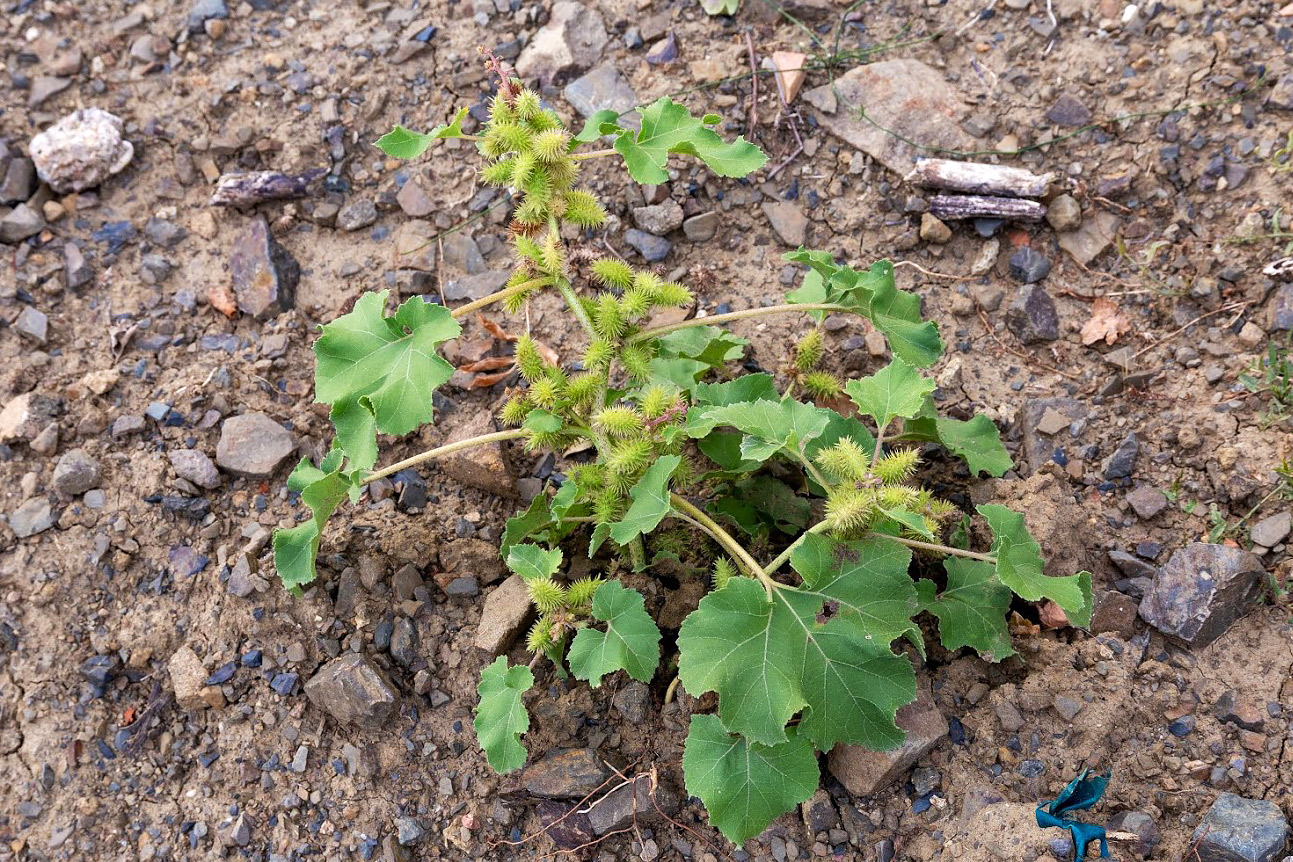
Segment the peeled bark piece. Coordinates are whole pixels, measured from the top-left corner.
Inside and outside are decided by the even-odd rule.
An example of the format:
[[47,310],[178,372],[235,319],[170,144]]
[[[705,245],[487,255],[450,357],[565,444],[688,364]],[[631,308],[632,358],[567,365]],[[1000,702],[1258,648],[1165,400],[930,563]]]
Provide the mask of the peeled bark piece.
[[1044,197],[1054,176],[1051,172],[1038,176],[1024,169],[1015,167],[931,158],[919,161],[914,170],[905,178],[910,182],[922,187],[964,192],[980,195],[1033,198]]
[[318,168],[294,175],[275,171],[254,171],[223,174],[219,179],[210,203],[219,206],[250,207],[263,202],[296,199],[306,197],[309,184],[326,173],[326,169]]
[[935,195],[930,202],[930,212],[939,218],[945,220],[962,220],[980,218],[1000,218],[1018,221],[1038,222],[1044,217],[1046,207],[1035,201],[1007,197],[964,195]]

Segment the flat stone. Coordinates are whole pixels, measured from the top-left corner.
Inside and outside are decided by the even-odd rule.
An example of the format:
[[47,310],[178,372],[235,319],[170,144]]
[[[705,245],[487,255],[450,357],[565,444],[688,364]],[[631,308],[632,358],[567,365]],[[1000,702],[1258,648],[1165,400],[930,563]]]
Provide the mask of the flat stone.
[[57,400],[33,390],[11,399],[0,412],[0,443],[9,443],[32,440],[57,417],[61,410],[61,403]]
[[613,773],[596,751],[589,748],[552,750],[540,760],[528,766],[520,776],[526,791],[534,796],[558,799],[582,799],[598,790]]
[[195,35],[203,32],[205,22],[209,20],[227,19],[229,14],[224,0],[197,0],[189,11],[186,23],[190,33]]
[[634,228],[625,231],[624,238],[625,242],[639,252],[648,263],[656,263],[664,260],[668,255],[672,247],[669,241],[661,237]]
[[385,725],[395,711],[399,697],[386,675],[365,657],[357,653],[348,653],[326,664],[304,684],[304,692],[311,702],[343,724],[351,723],[370,728],[379,728]]
[[1120,222],[1117,216],[1096,208],[1082,223],[1077,229],[1058,234],[1057,240],[1059,247],[1080,264],[1087,265],[1113,244],[1116,238]]
[[57,491],[68,496],[78,496],[98,486],[102,476],[99,462],[80,449],[72,449],[61,456],[54,469],[51,482]]
[[1114,633],[1125,639],[1134,634],[1138,610],[1136,600],[1120,592],[1109,590],[1096,591],[1093,597],[1093,610],[1091,628],[1091,634]]
[[1255,545],[1270,548],[1275,547],[1287,537],[1293,527],[1293,515],[1288,510],[1264,518],[1253,525],[1250,531],[1250,538]]
[[1045,116],[1048,121],[1057,125],[1071,128],[1086,125],[1092,119],[1092,112],[1073,95],[1066,93],[1060,96],[1047,111]]
[[906,732],[906,738],[900,747],[889,751],[877,752],[858,745],[838,744],[830,752],[827,762],[828,770],[853,796],[868,796],[881,790],[900,777],[949,735],[949,724],[933,701],[929,680],[918,678],[917,699],[898,710],[896,724]]
[[405,214],[415,218],[420,218],[433,214],[439,207],[436,202],[427,191],[422,181],[416,177],[406,182],[396,194],[396,200],[402,210]]
[[441,567],[449,574],[455,577],[475,576],[481,584],[491,585],[501,580],[507,572],[496,545],[474,538],[455,539],[441,547],[439,554]]
[[1221,793],[1194,832],[1192,845],[1200,862],[1270,862],[1282,856],[1288,838],[1289,826],[1279,806],[1272,801],[1249,799],[1230,793]]
[[613,63],[608,62],[597,67],[573,81],[563,89],[563,94],[567,102],[583,117],[590,118],[599,110],[611,110],[622,115],[620,122],[622,126],[637,129],[640,125],[640,116],[632,111],[640,103],[638,97],[627,81],[618,71]]
[[668,784],[661,782],[654,785],[651,775],[640,775],[630,784],[622,784],[592,804],[587,809],[587,818],[593,833],[600,836],[622,829],[634,822],[650,822],[658,819],[662,816],[672,816],[677,813],[681,802],[680,795]]
[[20,539],[27,538],[50,529],[55,523],[57,519],[47,498],[42,496],[32,498],[24,502],[13,512],[9,516],[8,522],[15,535]]
[[489,270],[447,281],[444,286],[444,300],[454,302],[481,299],[503,288],[511,274],[510,270]]
[[235,240],[230,256],[230,266],[233,290],[239,310],[260,320],[268,320],[293,307],[300,274],[300,266],[289,252],[274,239],[264,216],[257,216]]
[[192,449],[176,449],[168,452],[168,458],[177,476],[198,486],[209,490],[219,488],[223,481],[214,462],[203,451]]
[[786,245],[798,248],[804,244],[807,237],[808,219],[799,205],[791,201],[763,202],[762,208],[776,234]]
[[37,185],[37,177],[34,164],[30,159],[22,157],[15,157],[10,159],[0,179],[0,204],[10,204],[27,201],[35,193]]
[[99,185],[111,176],[123,170],[133,159],[133,145],[122,137],[123,123],[119,117],[98,108],[91,107],[74,111],[31,139],[29,150],[39,177],[57,193],[79,192]]
[[1221,723],[1233,723],[1244,730],[1256,732],[1263,729],[1266,719],[1266,712],[1238,691],[1231,689],[1222,694],[1213,706],[1213,714]]
[[1055,710],[1065,721],[1072,722],[1083,709],[1084,704],[1081,699],[1068,695],[1062,694],[1056,696],[1053,701],[1053,706]]
[[44,218],[40,211],[22,202],[0,220],[0,243],[15,244],[38,234],[45,226]]
[[1237,548],[1196,542],[1174,553],[1154,580],[1139,609],[1142,618],[1163,633],[1179,639],[1197,649],[1202,649],[1217,639],[1238,619],[1246,613],[1261,594],[1265,572],[1259,557]]
[[487,595],[473,644],[491,656],[496,656],[505,652],[524,627],[531,615],[531,602],[525,581],[518,575],[512,575]]
[[1144,812],[1138,811],[1123,811],[1113,816],[1108,822],[1107,829],[1109,833],[1126,833],[1136,836],[1131,845],[1143,860],[1150,858],[1161,839],[1160,831],[1152,817]]
[[47,340],[48,332],[48,315],[31,306],[24,306],[12,326],[14,330],[42,344]]
[[1016,293],[1006,311],[1005,318],[1007,326],[1016,337],[1025,344],[1053,341],[1059,339],[1059,323],[1058,314],[1054,301],[1040,284],[1024,284]]
[[1168,502],[1166,496],[1158,489],[1151,486],[1139,486],[1127,495],[1127,500],[1140,519],[1147,520],[1153,518],[1166,508]]
[[267,478],[273,475],[280,465],[294,453],[296,445],[290,433],[268,415],[261,413],[248,413],[230,417],[224,421],[217,447],[216,462],[220,468],[236,475],[252,478]]
[[369,226],[377,221],[377,210],[373,200],[366,198],[359,198],[347,202],[338,212],[336,219],[336,227],[347,232],[353,232]]
[[552,5],[547,24],[534,34],[519,56],[515,67],[518,74],[525,81],[538,79],[541,85],[551,84],[558,75],[577,68],[587,68],[596,63],[609,39],[602,16],[596,7],[589,8],[579,3],[561,0]]
[[719,224],[719,214],[713,210],[693,216],[684,220],[682,226],[685,236],[693,242],[704,242],[710,240],[716,235]]
[[[899,59],[859,65],[835,80],[834,88],[843,104],[836,112],[823,111],[820,122],[830,133],[868,154],[886,167],[904,177],[914,168],[918,151],[903,139],[915,141],[927,146],[958,150],[972,149],[973,141],[959,125],[968,112],[961,93],[946,82],[941,72],[917,60]],[[805,99],[816,105],[823,97],[811,89],[804,94]]]
[[[513,498],[517,496],[516,480],[501,443],[492,443],[467,449],[441,459],[440,466],[446,476],[461,483],[499,496]],[[492,416],[486,411],[478,414],[461,426],[446,440],[445,444],[495,432]]]
[[208,674],[201,661],[192,648],[186,645],[178,649],[170,658],[167,666],[176,702],[184,710],[204,710],[210,706],[208,699],[204,696]]
[[661,237],[679,228],[683,223],[684,218],[682,207],[676,202],[668,198],[665,202],[653,205],[633,208],[632,212],[634,223],[642,230]]
[[1281,76],[1271,89],[1267,96],[1266,105],[1287,111],[1293,111],[1293,71]]

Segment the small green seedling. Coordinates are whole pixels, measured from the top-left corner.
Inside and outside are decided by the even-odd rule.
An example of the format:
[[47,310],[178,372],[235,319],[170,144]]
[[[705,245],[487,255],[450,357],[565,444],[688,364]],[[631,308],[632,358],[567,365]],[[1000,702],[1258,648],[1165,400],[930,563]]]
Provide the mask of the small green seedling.
[[[386,292],[365,294],[349,313],[324,326],[315,344],[317,401],[329,405],[336,435],[331,453],[317,466],[302,460],[288,480],[310,513],[273,538],[277,571],[294,592],[314,580],[316,558],[327,517],[374,479],[472,446],[513,439],[536,453],[591,445],[596,458],[566,465],[564,482],[508,522],[500,549],[508,567],[525,581],[537,615],[526,648],[595,687],[618,672],[651,682],[661,661],[661,633],[638,592],[618,581],[617,571],[651,572],[643,538],[684,528],[712,542],[712,589],[682,624],[676,638],[678,679],[688,694],[718,693],[717,714],[692,716],[682,766],[688,792],[702,799],[715,826],[734,842],[744,841],[815,792],[819,754],[840,743],[891,749],[904,740],[894,714],[917,695],[913,667],[894,642],[924,651],[917,615],[931,613],[947,648],[970,647],[991,661],[1014,654],[1005,617],[1013,596],[1057,602],[1074,625],[1087,626],[1091,612],[1090,574],[1050,577],[1021,515],[994,504],[975,508],[993,536],[988,548],[969,550],[966,514],[919,484],[920,444],[935,443],[964,460],[972,472],[1000,476],[1012,466],[991,420],[942,418],[936,410],[934,382],[921,371],[938,361],[944,348],[935,324],[922,318],[918,296],[899,290],[887,260],[861,270],[838,263],[828,253],[799,249],[785,258],[807,267],[802,284],[780,304],[651,327],[654,312],[692,305],[692,290],[614,257],[572,260],[565,236],[598,228],[607,217],[597,199],[579,185],[581,165],[588,159],[618,156],[638,183],[663,183],[671,154],[696,158],[718,177],[744,177],[764,166],[765,155],[745,139],[723,140],[713,114],[698,118],[666,97],[640,110],[640,130],[626,128],[604,111],[573,136],[535,94],[504,73],[487,122],[477,135],[462,132],[463,112],[425,136],[398,128],[377,142],[392,157],[415,157],[440,137],[471,141],[484,161],[481,181],[511,190],[517,204],[510,223],[517,268],[501,292],[452,310],[415,297],[389,311]],[[527,333],[515,343],[521,385],[511,391],[499,418],[509,429],[446,445],[378,470],[377,434],[404,435],[433,420],[432,394],[454,371],[437,349],[458,334],[462,315],[494,304],[514,314],[542,292],[556,293],[587,342],[577,364],[553,365]],[[523,766],[532,670],[499,657],[482,672],[475,730],[491,766],[503,772]],[[860,314],[887,338],[893,361],[870,377],[844,382],[822,368],[826,314]],[[806,315],[810,323],[783,378],[739,371],[747,342],[722,327],[733,321],[774,314]],[[566,577],[567,554],[593,557],[595,576]],[[847,415],[818,402],[852,405]],[[908,574],[917,555],[924,578]]]

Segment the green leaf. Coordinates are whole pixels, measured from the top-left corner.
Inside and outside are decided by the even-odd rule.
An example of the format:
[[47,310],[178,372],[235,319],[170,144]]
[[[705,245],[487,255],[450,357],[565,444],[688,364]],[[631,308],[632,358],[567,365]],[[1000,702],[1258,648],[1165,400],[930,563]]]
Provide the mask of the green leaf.
[[463,138],[462,122],[468,115],[468,108],[461,108],[451,123],[438,125],[426,134],[416,133],[398,125],[375,142],[376,146],[389,156],[399,159],[411,159],[421,155],[434,140],[445,138]]
[[761,462],[747,460],[740,454],[744,436],[738,432],[715,430],[696,442],[701,452],[728,473],[739,474],[747,473],[759,467]]
[[[324,326],[314,346],[316,357],[316,401],[333,406],[344,448],[363,470],[375,463],[375,433],[403,435],[434,418],[432,391],[451,377],[455,368],[436,354],[440,344],[459,335],[460,327],[445,308],[414,297],[402,304],[392,318],[382,314],[388,291],[363,294],[351,312]],[[372,419],[359,415],[365,410]]]
[[637,591],[625,588],[618,581],[607,581],[598,588],[593,600],[592,617],[607,624],[606,632],[590,628],[579,629],[568,652],[568,663],[575,677],[589,681],[595,687],[600,686],[603,676],[624,669],[632,678],[645,683],[650,681],[659,662],[661,633],[645,610],[643,597]]
[[[828,302],[828,296],[823,276],[817,270],[809,270],[804,276],[800,287],[786,293],[786,299],[791,304],[822,304]],[[807,311],[809,317],[820,324],[825,318],[828,312],[820,310]]]
[[552,523],[547,496],[540,494],[533,499],[526,510],[508,519],[500,543],[500,552],[505,558],[512,547],[541,531]]
[[809,499],[798,496],[792,488],[783,481],[767,475],[759,475],[736,482],[734,489],[740,500],[746,501],[773,526],[795,537],[808,526],[812,505]]
[[737,403],[763,400],[778,401],[782,398],[775,388],[773,377],[769,374],[760,372],[741,376],[729,381],[718,383],[701,383],[696,387],[693,399],[693,406],[724,406]]
[[917,367],[926,367],[933,364],[942,354],[943,346],[935,323],[922,320],[919,296],[896,289],[892,262],[879,261],[866,272],[859,272],[850,267],[837,264],[827,252],[801,249],[784,255],[784,259],[809,265],[817,277],[806,276],[800,288],[786,295],[790,303],[836,303],[867,317],[887,338],[894,355]]
[[[300,489],[302,502],[312,511],[311,519],[289,529],[276,530],[273,537],[275,568],[283,585],[297,595],[301,594],[301,587],[316,579],[316,560],[323,529],[328,519],[354,486],[349,476],[336,470],[326,473],[315,467],[306,459],[302,459],[289,478],[289,488]],[[336,458],[331,454],[324,465],[335,466]]]
[[563,556],[559,549],[546,550],[530,543],[512,546],[505,560],[507,567],[527,581],[551,578],[560,568]]
[[679,455],[660,456],[644,473],[629,493],[632,502],[622,520],[610,526],[609,537],[619,545],[625,545],[638,536],[654,530],[670,510],[669,489],[670,476],[682,461]]
[[762,461],[783,450],[803,456],[806,445],[822,433],[829,423],[829,418],[817,408],[785,397],[780,402],[764,400],[734,403],[719,407],[710,407],[698,412],[689,412],[686,430],[691,437],[705,437],[717,426],[731,426],[745,434],[746,438],[742,445],[742,457]]
[[665,383],[682,392],[689,394],[694,390],[700,377],[711,370],[710,366],[697,360],[688,358],[672,358],[656,357],[649,362],[650,378],[655,383]]
[[848,381],[845,388],[848,395],[861,412],[874,418],[879,428],[884,428],[895,418],[912,418],[918,414],[935,387],[934,381],[921,375],[916,369],[896,356],[888,366],[870,377]]
[[522,423],[522,427],[530,431],[538,433],[559,433],[564,425],[561,417],[548,411],[540,409],[532,409]]
[[657,338],[659,356],[692,358],[713,368],[721,368],[725,362],[741,359],[748,341],[718,327],[712,326],[694,326],[680,329]]
[[1038,544],[1027,531],[1024,516],[996,503],[976,506],[977,511],[987,520],[994,534],[994,539],[990,553],[996,557],[996,572],[998,580],[1026,601],[1052,600],[1064,610],[1071,624],[1081,628],[1089,627],[1092,608],[1091,575],[1085,572],[1065,577],[1054,577],[1043,574],[1043,561]]
[[734,15],[738,10],[740,6],[741,0],[701,0],[701,4],[705,11],[711,16],[718,15]]
[[997,662],[1015,654],[1006,618],[1011,599],[1011,590],[996,579],[994,567],[985,562],[952,557],[944,560],[943,564],[947,574],[947,587],[939,594],[935,582],[922,579],[916,585],[920,607],[938,617],[941,642],[948,650],[955,650],[969,645],[986,661]]
[[744,177],[763,166],[768,158],[756,146],[740,137],[732,142],[726,142],[713,130],[691,115],[686,107],[663,96],[648,107],[638,109],[641,116],[641,129],[637,132],[620,129],[613,148],[622,155],[631,177],[641,184],[659,184],[669,180],[665,167],[669,155],[674,153],[690,155],[700,159],[719,177]]
[[719,694],[719,713],[725,727],[765,746],[787,742],[785,723],[802,709],[800,732],[823,751],[842,741],[884,750],[900,744],[904,735],[894,722],[895,711],[916,697],[914,675],[910,662],[890,651],[891,638],[911,628],[910,615],[915,609],[915,590],[906,574],[907,549],[887,540],[872,540],[847,547],[837,558],[832,541],[810,533],[791,561],[805,578],[804,588],[779,587],[770,602],[761,584],[751,579],[733,579],[722,589],[709,594],[684,622],[679,633],[679,676],[686,690],[695,697],[712,690]]
[[940,443],[950,452],[964,459],[971,472],[975,474],[983,472],[998,478],[1013,467],[1013,461],[1001,442],[999,431],[991,420],[980,414],[967,421],[938,417],[931,401],[926,404],[919,417],[905,424],[904,435],[906,439],[931,441]]
[[526,761],[526,751],[518,738],[529,729],[530,719],[522,701],[522,694],[534,685],[534,676],[528,668],[520,665],[508,668],[506,656],[499,656],[494,662],[483,669],[477,690],[480,698],[473,725],[479,744],[486,754],[489,765],[497,772],[504,773],[520,768]]
[[572,138],[572,150],[575,143],[590,143],[605,135],[613,133],[612,131],[602,128],[608,126],[618,128],[619,113],[610,109],[603,109],[595,112],[586,122],[582,130]]
[[772,820],[810,798],[818,787],[819,770],[813,746],[791,729],[786,742],[772,746],[759,745],[727,732],[718,718],[712,715],[693,715],[685,745],[683,759],[684,778],[688,794],[698,797],[705,805],[711,822],[731,841],[738,845],[763,831]]

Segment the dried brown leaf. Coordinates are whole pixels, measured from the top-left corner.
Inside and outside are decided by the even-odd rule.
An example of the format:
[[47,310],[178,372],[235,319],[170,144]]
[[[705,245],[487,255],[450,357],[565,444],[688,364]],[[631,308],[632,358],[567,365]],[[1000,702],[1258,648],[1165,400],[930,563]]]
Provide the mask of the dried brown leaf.
[[1110,345],[1115,344],[1119,336],[1131,326],[1131,321],[1121,310],[1117,303],[1105,297],[1099,297],[1094,300],[1091,307],[1091,317],[1081,328],[1081,337],[1083,345],[1090,346],[1101,340]]

